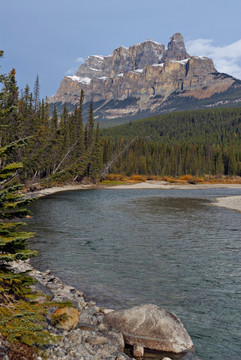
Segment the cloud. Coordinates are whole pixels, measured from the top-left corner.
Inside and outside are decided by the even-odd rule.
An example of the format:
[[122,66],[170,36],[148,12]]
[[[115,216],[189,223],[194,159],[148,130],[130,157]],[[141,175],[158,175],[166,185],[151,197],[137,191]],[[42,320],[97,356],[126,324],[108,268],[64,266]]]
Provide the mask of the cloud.
[[78,59],[77,57],[75,61],[79,63],[82,63],[86,60],[84,58],[80,57],[78,57]]
[[241,80],[241,39],[235,42],[225,46],[215,46],[212,39],[197,39],[195,40],[191,40],[187,42],[186,47],[187,45],[187,50],[191,55],[206,56],[213,59],[216,69],[220,72],[229,74]]
[[80,57],[79,57],[74,60],[75,64],[76,62],[79,64],[77,67],[76,65],[71,67],[71,68],[68,69],[65,73],[65,75],[74,75],[77,71],[80,64],[82,64],[85,60],[84,58]]
[[75,66],[76,67],[72,67],[65,72],[65,75],[74,75],[78,69],[78,65],[77,67]]

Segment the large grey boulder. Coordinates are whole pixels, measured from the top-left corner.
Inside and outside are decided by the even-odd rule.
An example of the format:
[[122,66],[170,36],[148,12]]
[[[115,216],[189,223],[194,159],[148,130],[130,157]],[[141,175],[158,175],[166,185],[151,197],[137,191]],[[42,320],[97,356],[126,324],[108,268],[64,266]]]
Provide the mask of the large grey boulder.
[[142,356],[142,351],[144,354],[144,348],[152,349],[166,352],[177,353],[181,353],[193,348],[193,343],[180,319],[175,315],[155,305],[149,304],[134,307],[129,309],[116,311],[111,312],[105,315],[104,322],[108,326],[118,330],[123,334],[125,342],[126,343],[134,346],[134,356]]

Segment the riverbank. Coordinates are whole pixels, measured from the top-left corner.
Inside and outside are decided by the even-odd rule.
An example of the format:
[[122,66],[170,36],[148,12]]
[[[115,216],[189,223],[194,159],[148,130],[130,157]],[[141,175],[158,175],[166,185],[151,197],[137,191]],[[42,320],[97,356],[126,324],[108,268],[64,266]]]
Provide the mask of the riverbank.
[[137,183],[122,185],[109,186],[107,185],[101,186],[101,188],[110,189],[169,189],[201,189],[205,189],[226,188],[237,188],[241,189],[241,184],[222,184],[224,183],[218,184],[219,183],[211,184],[188,184],[190,183],[182,184],[177,184],[179,183],[172,184],[164,181],[148,180],[145,182]]
[[[117,330],[110,326],[108,326],[104,320],[106,314],[109,314],[112,310],[97,306],[96,302],[90,301],[86,301],[84,294],[72,286],[67,285],[56,276],[52,274],[50,270],[42,272],[34,268],[28,260],[23,261],[19,260],[12,263],[11,266],[16,272],[23,272],[27,271],[38,283],[34,285],[33,289],[48,297],[50,301],[65,302],[71,302],[78,313],[75,327],[66,328],[56,327],[49,321],[46,330],[55,335],[62,337],[59,341],[46,347],[43,356],[36,356],[36,360],[102,360],[106,359],[113,360],[136,360],[129,356],[124,352],[125,348],[125,341],[122,332]],[[159,351],[147,351],[146,360],[151,357],[154,360],[170,360],[174,359],[185,360],[200,360],[193,352],[185,351],[177,355]],[[1,355],[4,354],[4,345],[0,348]],[[7,355],[3,355],[5,360],[11,360]],[[130,348],[127,354],[131,354]]]
[[204,189],[227,188],[231,189],[240,188],[241,190],[241,184],[223,184],[225,183],[217,184],[219,183],[211,184],[177,184],[179,183],[172,184],[168,182],[164,181],[148,180],[144,182],[129,183],[118,185],[112,185],[92,184],[94,183],[88,184],[77,184],[71,185],[55,186],[50,188],[46,188],[30,192],[24,194],[25,198],[38,198],[43,197],[54,194],[59,192],[80,190],[99,189],[109,189],[113,190],[128,189],[173,189]]
[[26,199],[30,199],[39,198],[54,194],[55,193],[67,191],[81,190],[85,190],[98,188],[98,186],[94,184],[76,184],[74,185],[68,185],[56,186],[48,188],[44,188],[39,190],[33,191],[24,192],[23,195],[25,198]]
[[[37,360],[94,360],[106,359],[125,360],[131,359],[124,353],[124,341],[123,336],[120,332],[110,329],[103,323],[104,315],[111,311],[98,306],[92,301],[87,302],[83,293],[72,286],[66,284],[48,270],[42,272],[32,267],[29,260],[23,261],[12,262],[11,267],[17,272],[23,272],[27,271],[37,282],[33,289],[43,294],[48,296],[51,301],[63,302],[70,301],[78,312],[77,326],[69,329],[53,326],[49,320],[46,330],[55,335],[61,337],[60,341],[47,347],[45,351],[45,357],[36,357]],[[3,359],[9,359],[7,355]]]
[[[42,189],[36,191],[25,193],[23,197],[31,199],[39,198],[51,195],[59,192],[80,190],[101,189],[117,190],[126,189],[137,189],[135,190],[153,189],[168,190],[172,189],[187,190],[210,189],[222,188],[225,189],[241,189],[241,184],[217,184],[219,183],[211,184],[171,184],[164,181],[148,180],[145,182],[134,183],[130,183],[119,185],[114,185],[90,184],[86,184],[66,185],[62,186]],[[212,205],[223,207],[241,212],[241,196],[233,196],[227,197],[217,198],[215,203]]]

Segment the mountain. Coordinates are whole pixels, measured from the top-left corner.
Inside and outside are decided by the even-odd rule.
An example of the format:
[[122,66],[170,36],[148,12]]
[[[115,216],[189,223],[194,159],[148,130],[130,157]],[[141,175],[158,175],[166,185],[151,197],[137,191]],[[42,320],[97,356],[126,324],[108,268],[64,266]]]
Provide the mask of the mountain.
[[149,40],[126,48],[122,46],[114,50],[110,56],[93,55],[88,57],[73,76],[65,76],[56,94],[48,99],[51,104],[56,104],[60,110],[64,103],[71,111],[78,102],[81,89],[85,91],[85,101],[94,100],[95,118],[102,119],[112,119],[126,117],[139,117],[162,112],[184,109],[210,107],[224,105],[232,106],[241,103],[241,81],[236,79],[229,75],[217,72],[211,59],[199,56],[192,56],[187,53],[182,35],[176,32],[170,39],[167,49],[162,44]]

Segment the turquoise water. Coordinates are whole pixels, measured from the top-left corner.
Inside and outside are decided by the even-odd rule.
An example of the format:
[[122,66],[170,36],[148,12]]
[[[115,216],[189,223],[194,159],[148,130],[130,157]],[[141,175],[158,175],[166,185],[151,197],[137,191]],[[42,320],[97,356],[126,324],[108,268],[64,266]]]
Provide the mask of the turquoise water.
[[95,299],[98,304],[113,308],[124,308],[143,303],[154,303],[176,313],[181,319],[194,342],[197,356],[202,360],[215,359],[240,360],[241,345],[241,213],[226,209],[212,206],[210,201],[218,196],[241,194],[241,190],[235,189],[183,190],[134,190],[90,190],[59,193],[39,200],[32,204],[33,218],[29,222],[31,230],[36,231],[37,235],[30,246],[39,251],[39,256],[34,261],[35,266],[43,270],[48,268],[64,280],[78,287],[90,298]]

